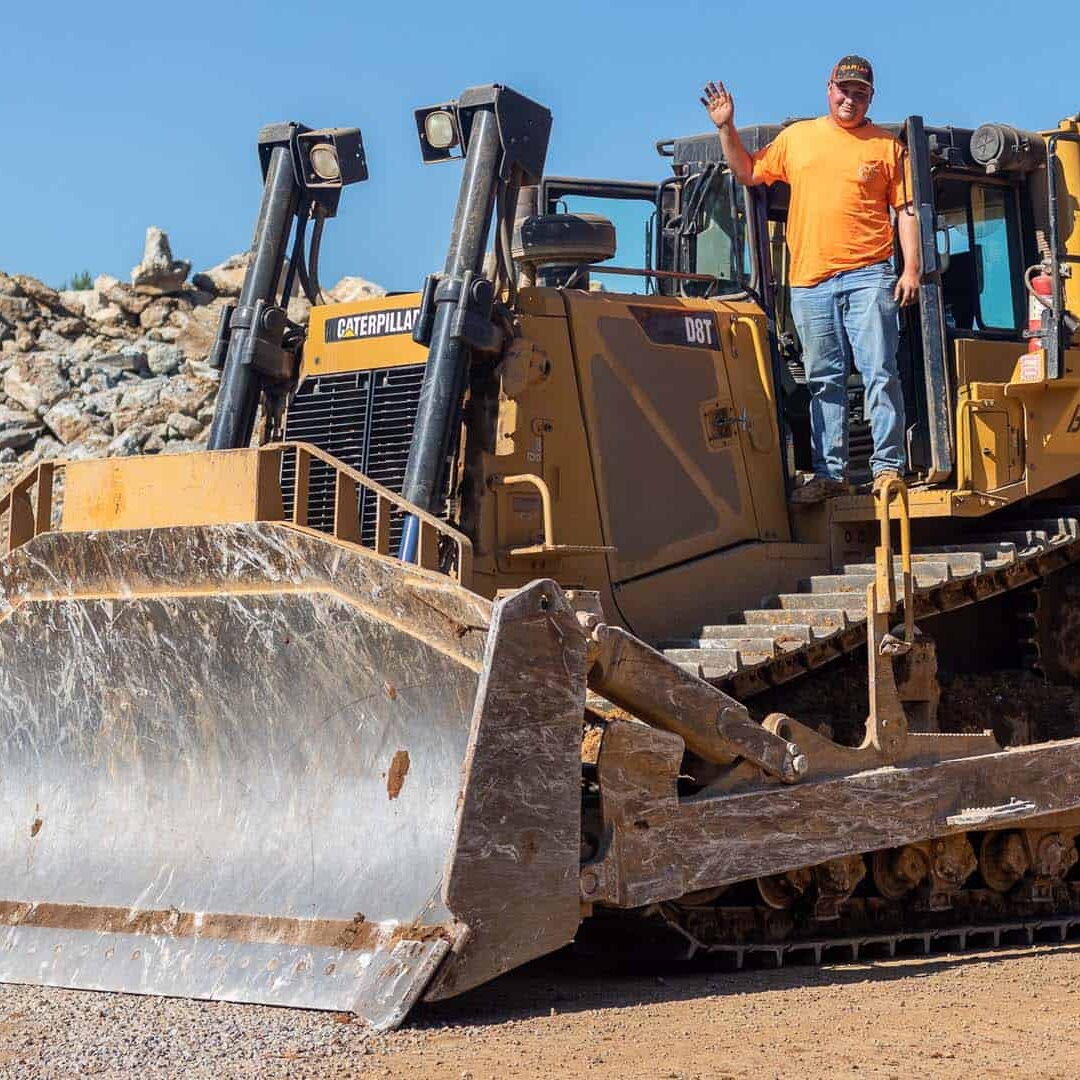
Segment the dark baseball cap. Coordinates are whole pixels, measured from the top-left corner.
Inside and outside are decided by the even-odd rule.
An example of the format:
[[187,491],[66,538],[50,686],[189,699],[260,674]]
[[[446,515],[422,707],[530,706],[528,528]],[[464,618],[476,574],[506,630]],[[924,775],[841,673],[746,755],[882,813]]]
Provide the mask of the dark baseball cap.
[[852,54],[841,58],[834,67],[831,76],[831,81],[836,83],[849,82],[858,82],[864,84],[872,89],[874,85],[873,72],[872,66],[868,60],[860,56]]

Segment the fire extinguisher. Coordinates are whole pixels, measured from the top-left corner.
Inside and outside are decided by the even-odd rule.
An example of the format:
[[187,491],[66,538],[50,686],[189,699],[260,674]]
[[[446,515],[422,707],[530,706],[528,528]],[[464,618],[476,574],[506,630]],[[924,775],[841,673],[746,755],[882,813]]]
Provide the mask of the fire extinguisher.
[[1028,273],[1029,310],[1028,331],[1028,353],[1036,352],[1044,347],[1042,338],[1043,312],[1050,309],[1052,304],[1052,278],[1043,267],[1033,267]]

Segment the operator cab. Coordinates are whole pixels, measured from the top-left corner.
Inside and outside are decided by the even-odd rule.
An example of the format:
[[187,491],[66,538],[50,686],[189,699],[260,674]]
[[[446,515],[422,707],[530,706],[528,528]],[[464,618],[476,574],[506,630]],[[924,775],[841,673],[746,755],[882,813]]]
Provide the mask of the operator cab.
[[[1048,235],[1045,157],[1029,146],[1040,139],[995,124],[977,130],[924,126],[919,116],[900,124],[885,124],[908,148],[912,202],[923,207],[923,283],[918,304],[902,310],[899,360],[905,400],[910,481],[927,485],[956,485],[956,406],[969,383],[1007,383],[1027,346],[1028,292],[1025,286],[1041,257],[1036,237]],[[809,403],[799,341],[791,316],[785,233],[790,191],[785,183],[747,189],[737,184],[724,162],[716,133],[658,142],[658,152],[671,160],[672,176],[656,184],[546,176],[540,185],[540,214],[579,217],[597,211],[615,222],[618,241],[611,262],[570,278],[553,276],[549,283],[617,292],[755,300],[769,316],[775,382],[781,387],[779,407],[787,441],[787,474],[810,466]],[[872,444],[860,377],[853,371],[849,379],[849,479],[855,483],[869,481]],[[1018,480],[1023,470],[1022,451],[1003,457],[989,475],[974,477],[986,490]],[[789,122],[739,129],[751,154],[774,139]],[[1020,445],[1005,431],[1002,445]]]

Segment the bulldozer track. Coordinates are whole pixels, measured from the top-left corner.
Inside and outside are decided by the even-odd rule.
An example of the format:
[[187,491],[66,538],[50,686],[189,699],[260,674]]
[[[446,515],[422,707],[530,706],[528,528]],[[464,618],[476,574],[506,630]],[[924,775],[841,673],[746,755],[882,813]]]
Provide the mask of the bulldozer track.
[[[667,901],[648,910],[688,943],[690,956],[699,951],[724,957],[737,970],[754,961],[778,968],[788,962],[817,964],[901,955],[1080,942],[1080,882],[1074,873],[1057,888],[1053,901],[1036,906],[979,888],[956,892],[951,910],[928,912],[875,895],[854,896],[842,906],[838,919],[822,924],[805,910],[776,911],[747,897],[747,906],[721,900],[703,906]],[[663,653],[688,671],[741,700],[808,675],[866,644],[866,590],[874,578],[874,564],[848,563],[838,572],[800,580],[796,591],[775,596],[761,607],[735,614],[725,623],[704,627],[698,638],[668,642]],[[955,544],[913,550],[913,602],[916,621],[1032,587],[1031,598],[1019,612],[1031,625],[1025,639],[1027,666],[1041,669],[1038,635],[1042,589],[1050,575],[1080,562],[1080,507],[1070,505],[1039,515],[1010,520],[992,535],[972,535]]]
[[[873,563],[846,564],[839,573],[817,575],[799,582],[798,591],[772,597],[771,606],[743,611],[724,623],[702,627],[699,637],[668,642],[660,647],[666,656],[688,671],[741,700],[802,677],[859,648],[866,643],[866,589],[874,577]],[[1009,522],[1006,529],[991,536],[973,536],[969,542],[913,550],[913,601],[916,620],[957,610],[1028,586],[1065,567],[1080,562],[1080,507],[1068,506],[1051,517],[1031,517]]]
[[[748,940],[743,937],[768,936],[781,914],[763,907],[698,909],[663,902],[651,911],[689,944],[688,959],[700,951],[729,958],[735,970],[742,970],[748,959],[763,961],[779,968],[788,962],[816,964],[871,959],[890,959],[903,955],[1004,948],[1031,948],[1039,944],[1080,944],[1080,882],[1062,883],[1057,901],[1038,914],[1010,914],[1008,898],[993,895],[995,906],[1006,909],[994,917],[964,921],[963,916],[984,905],[988,890],[970,890],[956,895],[956,920],[949,922],[949,912],[938,913],[935,921],[911,919],[911,909],[874,897],[854,899],[836,927],[816,932],[809,927],[783,940]],[[910,925],[883,925],[905,919]],[[755,928],[747,935],[747,923]]]
[[911,930],[890,934],[859,934],[848,936],[814,938],[777,945],[744,945],[702,942],[671,917],[664,916],[669,925],[689,941],[691,958],[698,950],[730,957],[736,971],[744,969],[748,957],[768,959],[778,968],[789,962],[819,965],[831,962],[856,962],[862,959],[891,959],[911,953],[925,955],[935,952],[958,952],[1009,947],[1032,948],[1039,944],[1057,944],[1080,943],[1080,914],[1025,921],[1010,921],[986,925],[970,924],[926,931]]

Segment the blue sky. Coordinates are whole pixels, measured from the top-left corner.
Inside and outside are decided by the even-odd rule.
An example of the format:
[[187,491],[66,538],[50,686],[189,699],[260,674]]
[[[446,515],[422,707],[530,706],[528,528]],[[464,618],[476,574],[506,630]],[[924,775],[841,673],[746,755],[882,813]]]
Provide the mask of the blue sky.
[[363,130],[372,179],[347,190],[339,217],[326,228],[322,278],[328,284],[351,272],[395,289],[416,288],[426,271],[441,267],[460,166],[421,166],[411,111],[483,82],[502,81],[546,104],[555,115],[548,172],[656,180],[667,168],[652,147],[657,139],[706,129],[697,94],[704,79],[723,77],[735,94],[740,125],[821,112],[829,65],[844,52],[862,52],[875,62],[878,89],[872,116],[885,122],[919,111],[930,121],[971,127],[992,120],[1038,128],[1080,111],[1075,5],[1049,0],[1022,8],[1006,2],[881,4],[716,3],[473,3],[241,2],[159,4],[60,2],[32,5],[9,0],[0,12],[0,108],[6,135],[0,175],[0,269],[33,274],[54,285],[83,268],[126,277],[139,257],[147,224],[167,229],[176,254],[202,268],[248,246],[260,194],[255,135],[262,122],[290,118],[315,126],[359,126]]

